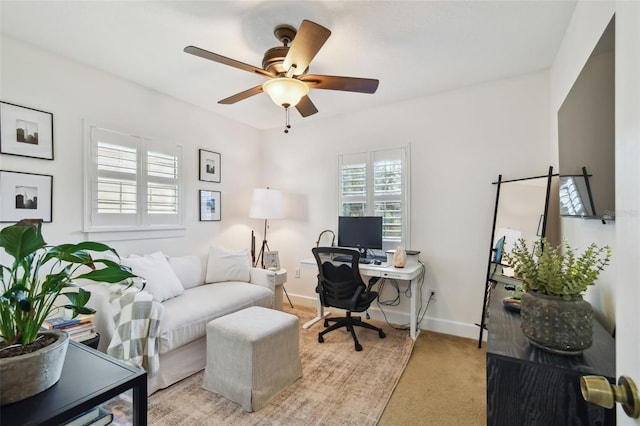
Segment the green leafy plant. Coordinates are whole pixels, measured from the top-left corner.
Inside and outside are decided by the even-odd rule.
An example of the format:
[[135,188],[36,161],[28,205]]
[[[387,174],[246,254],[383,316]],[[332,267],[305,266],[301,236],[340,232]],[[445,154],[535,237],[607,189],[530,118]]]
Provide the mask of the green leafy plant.
[[552,247],[545,238],[535,241],[530,250],[524,239],[520,238],[516,242],[511,252],[504,255],[505,260],[514,270],[516,277],[521,280],[525,291],[534,291],[542,294],[562,297],[567,300],[584,292],[589,286],[594,284],[600,273],[610,262],[612,252],[610,246],[598,247],[594,242],[579,256],[565,239],[560,247]]
[[[74,317],[78,314],[89,314],[96,311],[85,306],[90,297],[90,293],[74,283],[75,279],[81,279],[111,283],[124,282],[136,276],[127,267],[107,259],[92,259],[91,252],[110,252],[119,258],[117,252],[105,244],[87,241],[76,244],[47,245],[42,235],[40,220],[24,220],[0,230],[0,246],[14,261],[9,265],[0,265],[0,276],[2,287],[0,297],[0,348],[17,345],[27,346],[36,340],[43,323],[53,310],[62,307],[71,309]],[[59,306],[55,305],[59,296],[65,296],[69,303]]]

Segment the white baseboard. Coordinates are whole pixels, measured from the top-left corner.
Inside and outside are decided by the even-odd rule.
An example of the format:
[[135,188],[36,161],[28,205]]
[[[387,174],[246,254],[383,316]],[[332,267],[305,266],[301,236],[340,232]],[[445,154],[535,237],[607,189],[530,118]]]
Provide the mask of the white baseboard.
[[[457,336],[477,340],[479,335],[480,328],[474,324],[469,324],[460,322],[429,317],[425,316],[418,325],[419,329]],[[386,317],[386,321],[395,325],[405,325],[409,328],[409,316],[408,312],[394,311],[392,307],[382,307],[382,311],[374,302],[369,310],[370,318],[384,322]],[[314,308],[316,307],[316,299],[311,297],[289,294],[293,304]],[[486,340],[487,333],[485,332],[482,340]],[[285,299],[284,303],[288,303]]]

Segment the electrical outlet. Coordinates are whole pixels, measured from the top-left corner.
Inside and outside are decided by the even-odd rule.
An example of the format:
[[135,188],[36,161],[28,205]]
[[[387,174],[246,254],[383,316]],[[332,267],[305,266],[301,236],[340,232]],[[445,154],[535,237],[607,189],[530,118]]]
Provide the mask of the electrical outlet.
[[296,268],[295,273],[295,278],[300,278],[300,268]]
[[436,289],[432,288],[428,288],[427,290],[427,294],[430,301],[434,302],[437,301],[438,292]]

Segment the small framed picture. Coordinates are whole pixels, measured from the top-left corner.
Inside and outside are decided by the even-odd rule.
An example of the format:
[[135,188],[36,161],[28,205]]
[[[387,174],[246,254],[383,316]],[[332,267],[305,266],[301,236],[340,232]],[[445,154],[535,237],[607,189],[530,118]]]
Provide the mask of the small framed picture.
[[280,269],[280,265],[278,251],[265,251],[264,254],[264,264],[266,269],[273,270],[278,270]]
[[52,222],[52,186],[53,176],[0,170],[0,222],[17,222],[23,219],[42,219],[42,221],[47,223]]
[[51,160],[54,160],[53,139],[53,114],[0,101],[0,153]]
[[199,180],[202,181],[214,182],[221,183],[221,154],[219,153],[208,151],[200,148],[199,153],[199,161],[200,163]]
[[200,221],[221,221],[221,191],[199,190],[200,210]]

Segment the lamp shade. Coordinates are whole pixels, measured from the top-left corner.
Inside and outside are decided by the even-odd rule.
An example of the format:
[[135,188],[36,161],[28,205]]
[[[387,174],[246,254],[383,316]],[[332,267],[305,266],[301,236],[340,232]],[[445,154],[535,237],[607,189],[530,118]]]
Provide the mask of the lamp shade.
[[267,81],[262,85],[263,91],[265,91],[276,105],[286,108],[292,107],[298,104],[303,96],[307,94],[310,88],[303,82],[295,78],[283,77],[279,78],[274,78]]
[[257,188],[253,190],[252,202],[249,214],[249,218],[264,219],[280,219],[284,217],[283,211],[282,192],[278,190]]

